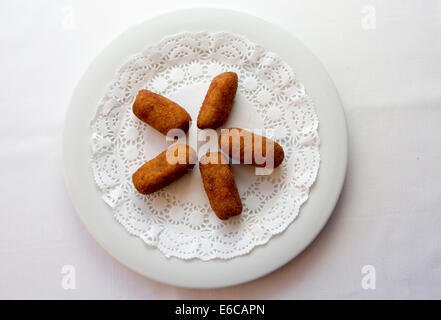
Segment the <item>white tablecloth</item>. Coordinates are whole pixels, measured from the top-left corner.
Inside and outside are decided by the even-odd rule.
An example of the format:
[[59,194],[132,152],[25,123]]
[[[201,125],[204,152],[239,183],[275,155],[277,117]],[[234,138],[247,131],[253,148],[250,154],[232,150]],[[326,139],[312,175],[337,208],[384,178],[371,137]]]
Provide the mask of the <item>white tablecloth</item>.
[[[88,233],[76,214],[64,187],[61,156],[61,140],[64,117],[73,88],[90,62],[115,36],[131,25],[162,12],[182,8],[183,1],[76,1],[0,1],[0,178],[0,298],[57,298],[64,299],[89,298],[180,299],[219,298],[278,299],[315,298],[441,298],[441,1],[242,1],[210,1],[211,5],[245,11],[285,27],[307,45],[325,65],[339,90],[346,112],[349,132],[349,163],[347,179],[340,201],[326,228],[305,252],[282,268],[263,278],[234,288],[198,290],[176,288],[141,277],[120,264],[105,252]],[[372,265],[376,274],[375,291],[362,288],[362,267]],[[75,267],[76,290],[64,290],[62,269],[67,264]],[[201,1],[185,1],[186,7],[197,6]]]

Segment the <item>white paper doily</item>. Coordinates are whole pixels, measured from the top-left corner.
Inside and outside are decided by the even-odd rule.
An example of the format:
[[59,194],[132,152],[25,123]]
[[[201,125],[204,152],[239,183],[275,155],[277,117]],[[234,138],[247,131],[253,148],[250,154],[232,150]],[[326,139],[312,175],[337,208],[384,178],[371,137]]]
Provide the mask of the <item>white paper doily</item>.
[[[116,72],[91,124],[92,167],[96,184],[102,192],[104,201],[112,208],[115,217],[130,233],[139,237],[146,243],[156,247],[167,256],[175,256],[182,259],[198,258],[204,260],[218,258],[227,259],[249,253],[252,249],[269,241],[272,236],[285,230],[298,215],[301,205],[308,199],[309,189],[315,181],[320,164],[318,122],[313,103],[289,66],[276,55],[238,35],[227,33],[203,33],[183,33],[171,36],[133,56]],[[186,109],[194,120],[189,132],[189,144],[202,154],[197,138],[196,118],[210,82],[214,76],[227,71],[235,71],[239,77],[239,85],[233,108],[225,127],[239,127],[249,129],[264,129],[264,135],[275,140],[285,149],[285,160],[270,176],[257,176],[253,167],[242,165],[232,165],[243,204],[242,214],[225,222],[218,219],[211,209],[203,188],[198,166],[194,167],[193,171],[164,189],[147,196],[140,195],[133,186],[131,176],[140,166],[166,149],[170,144],[164,136],[139,120],[132,113],[132,104],[139,90],[145,88],[168,97]]]

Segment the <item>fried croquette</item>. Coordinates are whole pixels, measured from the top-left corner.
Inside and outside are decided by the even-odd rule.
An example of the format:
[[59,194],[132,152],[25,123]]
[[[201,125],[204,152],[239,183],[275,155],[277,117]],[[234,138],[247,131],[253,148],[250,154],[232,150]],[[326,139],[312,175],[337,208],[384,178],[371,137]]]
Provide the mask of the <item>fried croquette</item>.
[[255,134],[243,129],[237,128],[230,128],[228,129],[222,129],[221,135],[219,138],[219,143],[221,150],[232,158],[246,164],[250,164],[257,167],[276,168],[284,161],[284,150],[277,142],[262,136]]
[[184,144],[179,144],[171,147],[153,159],[149,161],[139,168],[132,176],[133,184],[140,194],[150,194],[167,186],[193,169],[197,158],[196,152],[190,147]]
[[189,114],[180,106],[174,102],[160,95],[147,90],[140,90],[133,105],[133,113],[142,121],[146,123],[158,131],[165,135],[172,129],[180,129],[187,133],[191,121],[192,120]]
[[211,207],[220,220],[226,220],[233,216],[240,215],[242,211],[242,204],[234,178],[233,173],[227,159],[219,152],[214,153],[208,153],[200,159],[199,166],[205,191],[207,195]]
[[203,129],[216,129],[223,125],[227,120],[232,108],[238,85],[238,77],[236,73],[232,72],[226,72],[217,76],[212,80],[204,100],[198,116],[197,123],[198,128]]

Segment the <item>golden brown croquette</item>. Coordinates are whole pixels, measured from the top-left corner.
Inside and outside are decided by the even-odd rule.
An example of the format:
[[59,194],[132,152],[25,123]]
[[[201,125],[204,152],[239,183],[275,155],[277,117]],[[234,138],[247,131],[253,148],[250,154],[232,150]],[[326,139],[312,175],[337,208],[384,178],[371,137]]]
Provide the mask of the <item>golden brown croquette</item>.
[[[277,142],[262,136],[255,134],[243,129],[237,128],[229,128],[227,129],[223,129],[219,138],[219,143],[221,150],[232,158],[246,164],[250,164],[259,167],[276,168],[284,161],[284,150]],[[274,146],[273,148],[273,152],[267,152],[267,143]],[[260,160],[257,155],[261,155],[262,157]],[[266,164],[270,160],[273,164],[270,163]]]
[[174,102],[160,95],[147,90],[140,90],[133,105],[133,113],[142,121],[148,124],[158,131],[165,135],[172,129],[180,129],[187,133],[191,119],[189,114],[180,106]]
[[232,72],[226,72],[217,76],[212,80],[204,100],[198,116],[197,123],[198,128],[203,129],[216,129],[223,125],[227,120],[232,108],[238,85],[238,77],[236,73]]
[[132,176],[133,184],[140,194],[150,194],[167,186],[193,169],[197,158],[196,152],[192,148],[187,145],[179,144],[171,147],[167,150],[160,154],[155,158],[149,161],[139,168]]
[[242,214],[242,205],[241,201],[231,168],[226,158],[219,152],[215,153],[209,153],[201,158],[199,165],[205,191],[209,200],[211,207],[220,220],[226,220],[231,217]]

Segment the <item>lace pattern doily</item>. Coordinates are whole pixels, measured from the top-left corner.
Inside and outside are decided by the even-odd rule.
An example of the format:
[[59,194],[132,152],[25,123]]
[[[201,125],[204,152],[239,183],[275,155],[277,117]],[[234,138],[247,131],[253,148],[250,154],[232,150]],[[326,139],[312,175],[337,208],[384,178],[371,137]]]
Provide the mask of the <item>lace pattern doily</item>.
[[[173,256],[183,259],[196,258],[206,260],[217,258],[227,259],[246,254],[257,246],[267,243],[272,236],[285,230],[297,216],[302,205],[308,198],[310,188],[316,178],[320,163],[318,125],[318,119],[313,103],[289,66],[276,55],[238,35],[227,33],[214,33],[203,32],[173,35],[133,56],[116,72],[91,124],[92,135],[91,140],[92,153],[91,164],[95,180],[104,200],[111,208],[116,219],[131,234],[139,237],[147,244],[156,247],[168,257]],[[196,121],[198,112],[209,84],[213,77],[224,71],[235,71],[239,77],[239,85],[232,113],[225,127],[235,126],[250,129],[264,129],[265,136],[276,140],[285,149],[285,161],[270,175],[256,175],[253,167],[241,165],[232,165],[243,204],[243,214],[224,222],[218,219],[211,209],[203,189],[198,166],[194,167],[193,171],[166,188],[148,196],[139,195],[133,186],[131,177],[137,168],[166,149],[171,143],[165,141],[165,137],[133,116],[131,106],[139,90],[145,88],[168,97],[186,109],[192,117],[193,123],[189,132],[190,140],[197,135]],[[197,150],[198,142],[192,141],[191,145]]]

